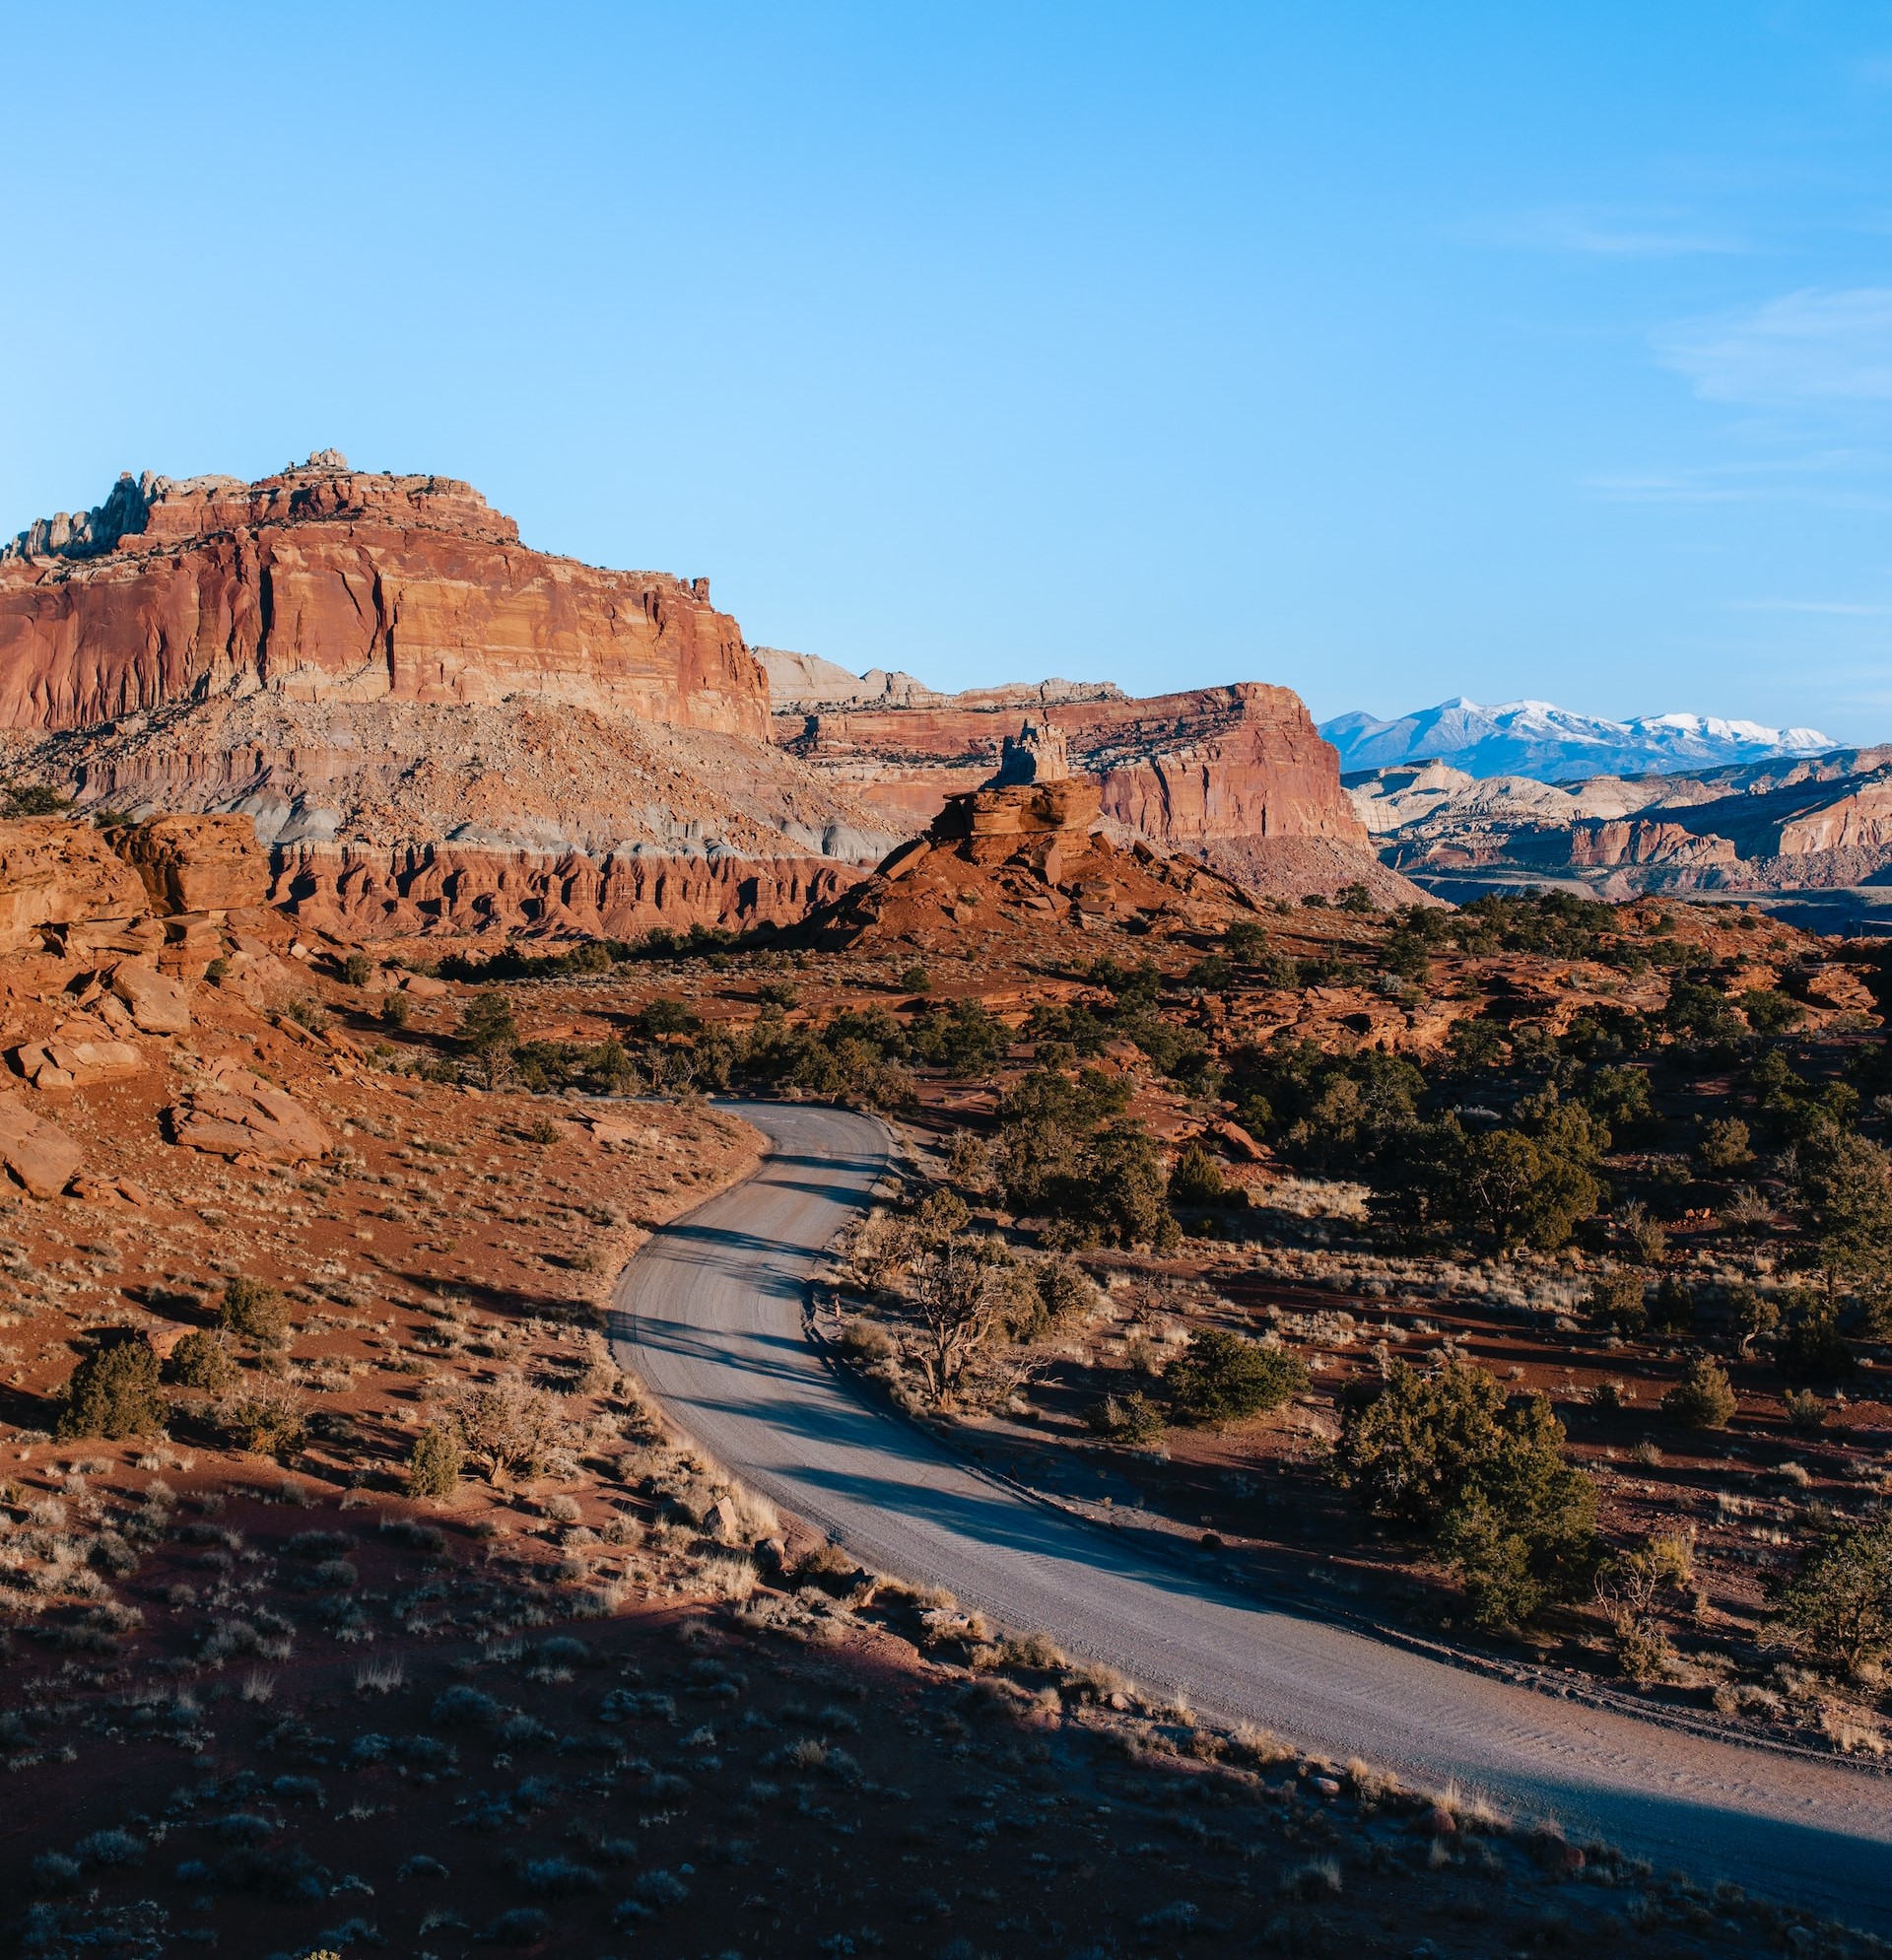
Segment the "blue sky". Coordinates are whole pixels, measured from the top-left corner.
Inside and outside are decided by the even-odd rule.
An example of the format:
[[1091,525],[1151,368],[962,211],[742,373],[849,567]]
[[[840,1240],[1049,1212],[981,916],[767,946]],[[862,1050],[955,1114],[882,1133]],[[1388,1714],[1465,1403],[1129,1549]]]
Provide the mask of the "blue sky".
[[258,474],[328,443],[365,465],[464,475],[519,519],[528,542],[597,562],[708,574],[750,638],[960,686],[1059,673],[1153,691],[1253,677],[1296,686],[1318,714],[1531,694],[1611,715],[1691,708],[1883,739],[1892,723],[1892,7],[1751,5],[1093,5],[88,8],[36,25],[0,124],[10,233],[0,275],[0,530],[99,500],[119,468]]

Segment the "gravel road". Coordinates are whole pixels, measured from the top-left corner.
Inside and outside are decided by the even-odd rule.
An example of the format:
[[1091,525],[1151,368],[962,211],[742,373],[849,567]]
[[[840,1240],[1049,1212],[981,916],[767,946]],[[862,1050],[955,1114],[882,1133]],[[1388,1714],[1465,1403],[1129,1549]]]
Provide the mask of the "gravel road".
[[808,1345],[801,1322],[804,1285],[824,1250],[865,1201],[889,1163],[889,1134],[871,1117],[816,1106],[727,1105],[768,1136],[774,1149],[756,1175],[656,1234],[622,1275],[613,1301],[616,1349],[689,1435],[731,1470],[848,1548],[868,1566],[944,1588],[1015,1631],[1044,1630],[1069,1652],[1113,1664],[1145,1685],[1182,1694],[1201,1711],[1271,1727],[1297,1745],[1341,1759],[1355,1755],[1434,1787],[1452,1778],[1516,1812],[1555,1815],[1576,1839],[1601,1835],[1656,1863],[1824,1910],[1853,1924],[1892,1931],[1892,1781],[1835,1764],[1713,1741],[1482,1677],[1320,1620],[1277,1609],[1139,1549],[1134,1534],[1103,1531],[1023,1497],[854,1395]]

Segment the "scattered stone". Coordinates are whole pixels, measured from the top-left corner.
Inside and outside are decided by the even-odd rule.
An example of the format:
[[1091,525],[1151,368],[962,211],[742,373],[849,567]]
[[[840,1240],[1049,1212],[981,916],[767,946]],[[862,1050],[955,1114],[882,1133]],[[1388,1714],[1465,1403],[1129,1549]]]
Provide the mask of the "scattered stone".
[[186,989],[139,961],[124,961],[112,970],[109,980],[110,988],[124,1004],[137,1028],[144,1033],[173,1035],[188,1032],[192,1024]]
[[15,1096],[0,1095],[0,1161],[34,1198],[46,1199],[58,1195],[81,1169],[84,1152],[61,1128],[34,1113]]
[[174,1140],[180,1145],[229,1158],[252,1156],[289,1165],[319,1158],[334,1147],[333,1135],[297,1099],[232,1060],[215,1063],[206,1080],[170,1110]]

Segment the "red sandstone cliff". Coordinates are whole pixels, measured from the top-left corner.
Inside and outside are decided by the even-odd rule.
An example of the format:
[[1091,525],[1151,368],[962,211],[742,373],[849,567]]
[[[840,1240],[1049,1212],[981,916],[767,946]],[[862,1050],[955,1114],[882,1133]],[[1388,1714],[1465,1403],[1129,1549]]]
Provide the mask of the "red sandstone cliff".
[[[1291,690],[1255,683],[1238,684],[1147,699],[1091,699],[1033,706],[1031,717],[1054,727],[1064,739],[1073,769],[1099,781],[1103,815],[1127,832],[1197,856],[1256,889],[1297,895],[1361,880],[1385,899],[1414,899],[1420,895],[1372,856],[1369,836],[1341,788],[1336,752],[1319,737],[1303,703]],[[963,697],[943,707],[936,696],[928,704],[867,711],[776,714],[776,740],[896,825],[917,833],[931,823],[950,795],[972,788],[992,774],[1005,736],[1016,733],[1021,710],[1007,702]]]
[[177,485],[157,477],[116,493],[76,540],[69,521],[33,527],[0,565],[0,728],[73,729],[194,697],[262,687],[302,701],[487,704],[516,695],[612,716],[763,738],[767,729],[768,686],[734,620],[710,607],[706,581],[599,570],[521,547],[515,527],[467,485],[430,476],[379,476],[350,471],[337,456],[247,486],[218,477]]
[[948,697],[882,691],[904,708],[770,716],[766,672],[700,580],[604,571],[524,548],[514,525],[465,484],[430,476],[369,475],[324,451],[263,482],[126,476],[97,510],[38,522],[0,550],[0,768],[58,785],[90,810],[221,812],[248,818],[273,856],[274,898],[316,923],[361,936],[535,928],[617,932],[659,923],[788,921],[831,900],[904,839],[926,829],[949,795],[985,780],[1024,710],[1056,726],[1115,832],[1205,860],[1256,889],[1296,896],[1361,879],[1388,900],[1416,894],[1375,858],[1339,784],[1336,759],[1292,692],[1249,684],[1133,702],[1096,683]]
[[98,510],[36,523],[0,552],[0,767],[55,783],[88,808],[237,812],[274,851],[276,899],[316,923],[359,934],[544,927],[617,932],[659,923],[786,921],[836,893],[899,840],[845,795],[768,742],[768,685],[735,621],[710,606],[706,581],[600,570],[521,547],[515,526],[465,484],[429,476],[373,476],[327,452],[269,480],[125,478]]

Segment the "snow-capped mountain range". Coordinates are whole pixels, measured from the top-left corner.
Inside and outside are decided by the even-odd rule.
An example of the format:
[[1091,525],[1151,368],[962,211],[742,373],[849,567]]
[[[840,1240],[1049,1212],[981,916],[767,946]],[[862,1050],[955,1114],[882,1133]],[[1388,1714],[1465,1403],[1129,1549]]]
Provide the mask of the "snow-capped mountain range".
[[1436,758],[1480,777],[1510,775],[1554,781],[1606,775],[1645,775],[1822,753],[1842,746],[1820,731],[1804,727],[1781,729],[1754,722],[1679,712],[1615,721],[1526,700],[1486,707],[1461,697],[1387,721],[1359,710],[1319,723],[1319,733],[1339,751],[1342,772],[1359,772]]

